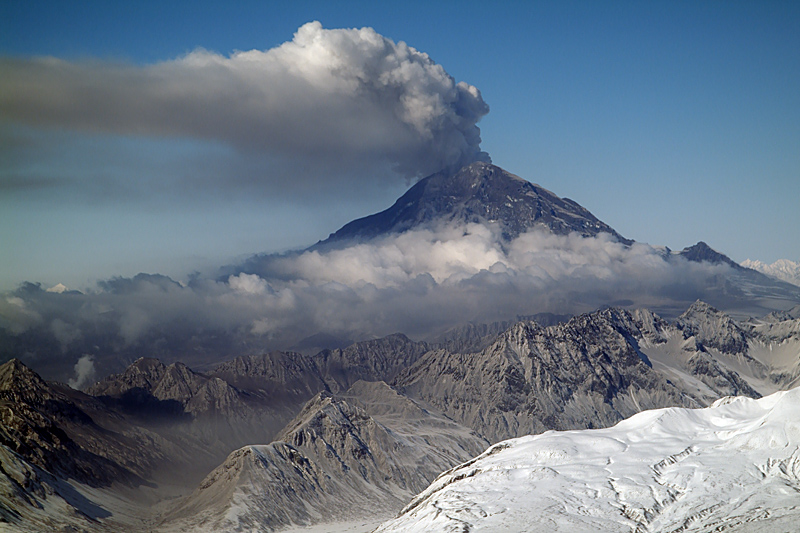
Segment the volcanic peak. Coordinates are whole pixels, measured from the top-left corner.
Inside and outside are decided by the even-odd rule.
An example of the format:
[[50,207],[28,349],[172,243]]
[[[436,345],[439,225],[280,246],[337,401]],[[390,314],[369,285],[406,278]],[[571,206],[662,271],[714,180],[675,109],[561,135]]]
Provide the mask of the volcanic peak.
[[313,248],[327,248],[338,244],[365,241],[384,235],[400,233],[416,228],[434,226],[441,223],[495,223],[499,225],[503,241],[509,241],[532,228],[543,228],[561,236],[575,232],[583,236],[596,236],[601,233],[607,233],[617,240],[626,244],[634,242],[621,236],[612,228],[598,219],[587,210],[572,200],[559,197],[553,193],[489,163],[475,161],[453,174],[441,172],[422,179],[412,187],[389,208],[384,211],[350,222],[325,240],[316,244]]

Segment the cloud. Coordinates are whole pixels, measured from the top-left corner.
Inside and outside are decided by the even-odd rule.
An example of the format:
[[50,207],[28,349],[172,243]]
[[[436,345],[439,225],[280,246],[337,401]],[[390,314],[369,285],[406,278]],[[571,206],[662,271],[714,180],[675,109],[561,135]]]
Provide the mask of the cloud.
[[733,271],[728,265],[690,262],[644,244],[622,245],[606,235],[591,239],[574,234],[563,236],[533,230],[501,246],[497,227],[472,224],[413,230],[341,249],[256,257],[216,278],[197,277],[184,285],[160,275],[141,274],[131,278],[116,278],[100,283],[95,291],[54,293],[29,283],[0,301],[0,315],[4,321],[0,339],[13,355],[39,358],[40,368],[47,361],[72,375],[74,362],[87,353],[93,355],[97,372],[119,371],[120,362],[137,358],[143,353],[167,360],[182,360],[188,364],[206,364],[247,353],[286,348],[315,333],[325,333],[342,338],[363,339],[401,331],[415,338],[428,338],[460,323],[501,321],[538,313],[572,314],[590,311],[607,304],[646,307],[670,316],[682,311],[698,298],[713,299]]
[[246,294],[262,295],[266,293],[269,287],[266,281],[255,275],[245,274],[244,273],[237,276],[231,275],[228,280],[229,286],[236,292]]
[[75,378],[68,380],[68,385],[74,389],[81,389],[87,385],[91,384],[95,377],[95,371],[93,357],[90,355],[83,355],[77,362],[74,367]]
[[[95,61],[74,62],[50,58],[0,58],[0,114],[7,123],[2,136],[21,148],[7,155],[13,170],[3,179],[17,189],[24,177],[36,188],[50,184],[47,176],[25,174],[43,152],[55,162],[66,155],[52,147],[53,134],[43,135],[38,128],[93,134],[199,140],[224,145],[234,152],[200,150],[189,173],[197,175],[194,185],[229,185],[268,186],[273,191],[332,180],[374,180],[377,175],[414,179],[445,169],[456,169],[475,160],[489,158],[480,148],[480,132],[476,124],[489,110],[476,87],[456,81],[427,55],[401,42],[393,42],[371,29],[324,29],[318,21],[299,27],[292,40],[272,49],[235,52],[228,56],[200,49],[173,60],[145,66]],[[120,156],[122,164],[131,164],[128,157]],[[93,151],[92,141],[81,149]]]

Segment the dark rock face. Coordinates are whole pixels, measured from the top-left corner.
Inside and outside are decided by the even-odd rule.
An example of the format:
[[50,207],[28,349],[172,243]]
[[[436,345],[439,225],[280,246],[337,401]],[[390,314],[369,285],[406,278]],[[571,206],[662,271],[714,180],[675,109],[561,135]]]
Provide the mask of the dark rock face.
[[426,343],[413,341],[403,334],[394,334],[383,338],[356,343],[344,349],[323,351],[314,358],[332,391],[343,391],[349,389],[356,381],[391,381],[402,370],[410,366],[430,349]]
[[274,351],[262,354],[243,356],[224,362],[211,371],[209,375],[221,379],[239,389],[260,395],[270,404],[299,406],[315,394],[327,388],[325,381],[312,357],[293,352]]
[[745,269],[725,255],[714,250],[704,242],[702,240],[695,245],[685,248],[677,254],[688,260],[695,262],[708,262],[714,264],[726,264],[737,270],[743,270]]
[[90,407],[96,416],[104,408],[98,402],[67,387],[45,382],[35,373],[14,358],[0,367],[0,444],[18,454],[27,462],[55,475],[97,487],[107,486],[116,481],[134,485],[143,481],[140,475],[145,475],[155,458],[147,452],[140,454],[131,440],[97,424],[84,408]]
[[533,228],[541,227],[560,235],[576,232],[584,236],[595,236],[601,233],[608,233],[618,240],[627,244],[631,243],[574,201],[560,198],[551,192],[488,163],[474,162],[452,175],[445,173],[435,174],[419,181],[387,210],[351,222],[314,247],[321,248],[354,241],[364,241],[383,235],[402,232],[415,228],[438,223],[496,223],[500,226],[503,239],[510,240]]
[[121,373],[109,376],[87,389],[110,406],[123,412],[138,424],[170,434],[184,435],[200,445],[212,459],[207,468],[217,465],[231,450],[252,442],[270,442],[280,428],[293,417],[304,401],[327,387],[311,358],[296,353],[272,352],[264,354],[238,357],[206,373],[195,372],[182,363],[166,365],[154,359],[140,358]]
[[745,331],[737,325],[731,317],[702,301],[696,301],[688,310],[678,317],[676,322],[679,328],[683,330],[686,337],[693,336],[704,346],[715,348],[726,354],[743,354],[747,352],[748,344]]
[[458,421],[475,430],[492,442],[549,429],[570,429],[608,426],[644,409],[666,406],[695,406],[699,405],[651,368],[641,354],[628,325],[635,321],[627,311],[608,309],[576,317],[564,324],[543,328],[534,322],[520,322],[501,335],[492,345],[479,353],[461,354],[440,350],[428,353],[411,368],[400,375],[395,383],[401,391],[430,403]]

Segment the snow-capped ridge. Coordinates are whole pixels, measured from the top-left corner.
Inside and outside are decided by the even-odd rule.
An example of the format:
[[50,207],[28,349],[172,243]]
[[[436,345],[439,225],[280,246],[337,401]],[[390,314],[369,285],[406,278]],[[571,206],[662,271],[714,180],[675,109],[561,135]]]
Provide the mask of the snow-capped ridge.
[[780,259],[771,264],[767,264],[761,261],[747,259],[741,263],[741,266],[755,270],[773,278],[787,282],[800,287],[800,261],[797,262],[786,259]]
[[552,432],[509,440],[490,448],[484,454],[441,475],[394,519],[380,526],[376,532],[469,531],[599,531],[612,532],[647,531],[683,531],[687,533],[715,530],[736,531],[746,523],[751,531],[780,531],[793,529],[800,487],[800,388],[759,399],[730,398],[704,409],[671,408],[642,412],[606,429]]

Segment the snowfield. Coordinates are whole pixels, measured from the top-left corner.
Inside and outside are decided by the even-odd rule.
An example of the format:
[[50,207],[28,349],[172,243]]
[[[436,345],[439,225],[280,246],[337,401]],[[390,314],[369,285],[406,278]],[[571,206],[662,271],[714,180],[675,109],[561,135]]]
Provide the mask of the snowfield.
[[756,400],[741,397],[721,399],[708,409],[669,408],[642,412],[610,428],[546,433],[498,443],[476,458],[442,474],[395,518],[383,524],[375,532],[427,532],[434,531],[471,532],[667,532],[797,532],[800,519],[800,387]]

